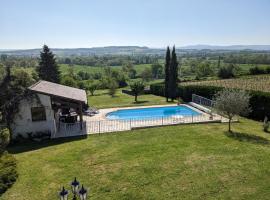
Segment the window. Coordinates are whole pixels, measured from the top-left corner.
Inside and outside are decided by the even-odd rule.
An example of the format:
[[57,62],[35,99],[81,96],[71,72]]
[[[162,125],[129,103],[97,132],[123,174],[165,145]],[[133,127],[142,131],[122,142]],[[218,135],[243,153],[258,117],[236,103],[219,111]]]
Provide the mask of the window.
[[32,107],[31,109],[32,121],[45,121],[46,119],[46,112],[44,107]]

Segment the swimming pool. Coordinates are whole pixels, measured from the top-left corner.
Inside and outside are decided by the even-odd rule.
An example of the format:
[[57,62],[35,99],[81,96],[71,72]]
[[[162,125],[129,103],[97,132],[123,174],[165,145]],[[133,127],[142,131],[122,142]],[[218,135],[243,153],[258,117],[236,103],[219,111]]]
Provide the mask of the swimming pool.
[[193,116],[197,116],[201,114],[201,113],[195,111],[187,106],[183,105],[178,105],[180,106],[172,106],[156,107],[146,108],[126,109],[122,109],[108,113],[106,116],[107,119],[117,119],[124,120],[128,119],[137,120],[147,119],[154,118],[171,117],[175,116],[178,117]]

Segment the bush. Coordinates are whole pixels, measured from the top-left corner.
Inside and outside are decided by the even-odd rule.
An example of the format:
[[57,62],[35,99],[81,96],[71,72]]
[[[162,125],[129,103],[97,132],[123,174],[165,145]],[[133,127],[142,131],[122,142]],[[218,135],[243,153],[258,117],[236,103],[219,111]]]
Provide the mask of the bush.
[[221,78],[225,79],[230,78],[231,78],[235,77],[234,68],[234,66],[232,65],[228,65],[230,66],[221,67],[218,72],[218,77]]
[[265,72],[267,71],[262,68],[260,68],[257,66],[254,67],[249,69],[249,71],[251,75],[263,74],[267,73]]
[[1,154],[5,149],[8,144],[9,144],[10,140],[10,133],[9,129],[5,128],[3,129],[1,129],[0,132],[0,156]]
[[12,185],[16,180],[18,176],[16,169],[16,161],[14,157],[6,152],[4,154],[0,155],[0,197],[9,187],[13,186]]
[[165,96],[165,88],[164,84],[160,84],[160,83],[158,84],[151,84],[150,86],[150,90],[151,94],[153,94],[159,96]]
[[[250,106],[252,111],[249,113],[248,117],[252,119],[259,120],[263,120],[265,116],[266,116],[270,117],[269,115],[270,111],[270,93],[263,92],[259,91],[249,91],[250,97],[251,95],[250,102]],[[187,86],[178,86],[177,96],[181,97],[185,102],[188,102],[192,100],[192,94],[196,94],[207,98],[212,99],[215,94],[225,88],[221,87],[212,86],[196,85],[189,85]],[[150,89],[152,94],[160,96],[164,96],[164,84],[151,84]]]

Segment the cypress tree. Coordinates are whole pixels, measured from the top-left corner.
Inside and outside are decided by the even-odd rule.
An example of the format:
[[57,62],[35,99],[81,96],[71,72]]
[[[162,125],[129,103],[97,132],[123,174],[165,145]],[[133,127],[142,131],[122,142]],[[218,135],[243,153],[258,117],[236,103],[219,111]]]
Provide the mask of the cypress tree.
[[172,52],[171,60],[170,64],[170,68],[169,85],[169,95],[172,101],[177,97],[177,90],[178,74],[178,65],[177,56],[175,51],[175,47],[174,45]]
[[40,59],[39,66],[37,69],[38,74],[40,78],[40,79],[52,82],[59,83],[60,81],[60,74],[59,67],[57,64],[53,53],[52,53],[47,45],[44,45],[42,50],[40,53]]
[[167,49],[165,61],[165,94],[166,100],[168,103],[169,93],[169,84],[170,80],[169,82],[170,78],[170,59],[171,61],[170,54],[170,49],[168,45]]

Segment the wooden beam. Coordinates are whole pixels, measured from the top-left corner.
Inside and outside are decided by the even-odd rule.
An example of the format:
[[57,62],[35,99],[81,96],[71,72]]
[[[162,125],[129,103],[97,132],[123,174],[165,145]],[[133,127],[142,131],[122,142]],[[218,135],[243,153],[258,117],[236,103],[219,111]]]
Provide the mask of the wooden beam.
[[82,107],[82,103],[80,103],[79,112],[80,121],[81,131],[83,128],[83,120]]

